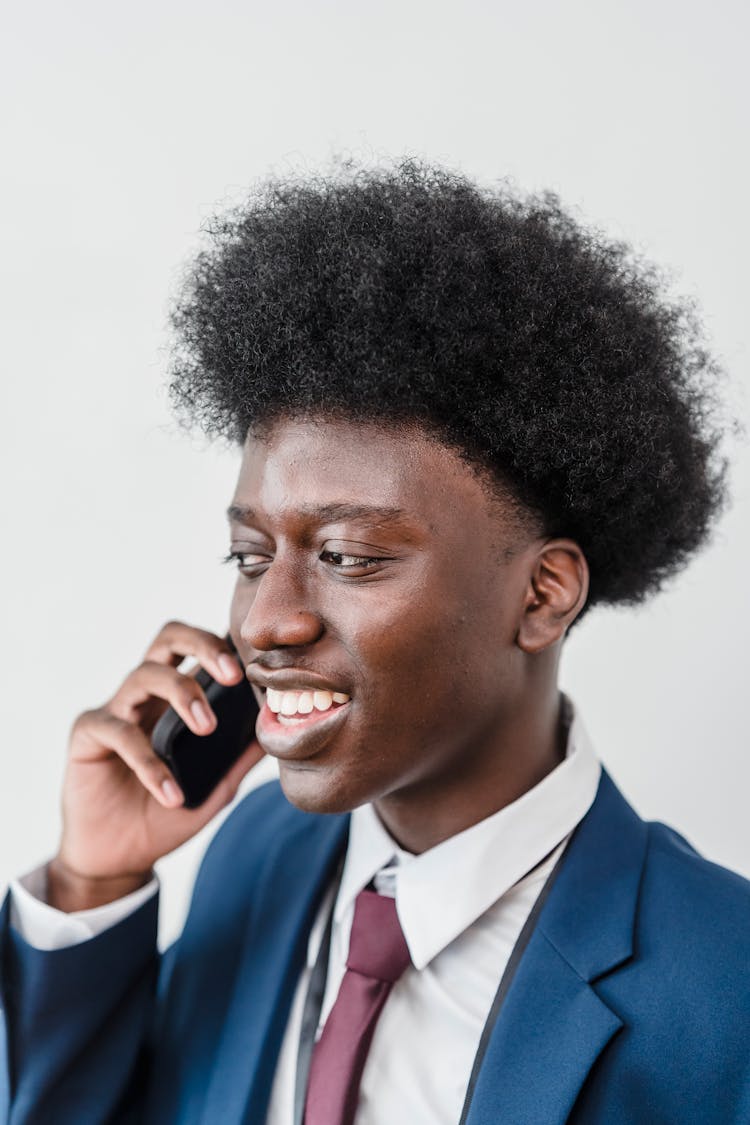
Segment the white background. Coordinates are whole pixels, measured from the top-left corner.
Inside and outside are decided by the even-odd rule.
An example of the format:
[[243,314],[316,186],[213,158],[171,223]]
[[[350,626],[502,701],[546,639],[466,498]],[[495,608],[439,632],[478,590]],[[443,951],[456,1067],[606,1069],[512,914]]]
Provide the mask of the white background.
[[[103,702],[135,663],[162,622],[173,617],[223,631],[233,576],[217,562],[227,546],[223,512],[232,494],[238,455],[185,439],[171,422],[165,394],[165,317],[181,264],[195,251],[200,223],[268,172],[321,167],[337,152],[373,161],[411,154],[447,164],[486,183],[511,175],[522,189],[553,188],[586,219],[673,269],[679,291],[698,298],[715,348],[731,374],[727,395],[737,416],[748,419],[746,317],[748,288],[747,7],[741,0],[506,2],[266,0],[136,0],[126,5],[46,0],[6,7],[1,48],[3,201],[0,209],[3,508],[2,764],[0,798],[0,882],[46,858],[56,846],[59,794],[69,727],[77,712]],[[746,565],[750,547],[750,460],[745,444],[734,445],[733,505],[711,546],[667,592],[641,611],[594,612],[570,640],[563,673],[607,766],[641,814],[670,821],[709,857],[750,875]],[[175,933],[206,833],[160,865],[166,885],[162,939]]]

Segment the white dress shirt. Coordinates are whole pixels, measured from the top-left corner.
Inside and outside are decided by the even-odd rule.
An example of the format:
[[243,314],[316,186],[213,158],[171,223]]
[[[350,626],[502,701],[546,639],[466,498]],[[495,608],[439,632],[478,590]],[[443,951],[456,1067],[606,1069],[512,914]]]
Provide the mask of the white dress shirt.
[[29,945],[41,950],[50,951],[75,945],[90,939],[121,921],[156,893],[159,884],[156,877],[143,887],[122,898],[102,906],[82,911],[65,913],[46,904],[47,881],[46,864],[36,868],[21,878],[11,882],[10,923]]
[[[393,988],[376,1027],[361,1083],[357,1125],[389,1125],[407,1120],[411,1125],[455,1125],[459,1120],[477,1048],[492,1002],[514,946],[544,884],[573,831],[594,801],[601,768],[578,715],[573,712],[565,759],[537,785],[507,807],[417,856],[403,851],[388,834],[370,804],[352,812],[349,841],[339,889],[329,888],[310,933],[306,964],[298,982],[277,1065],[266,1125],[292,1125],[297,1053],[305,996],[335,894],[327,979],[318,1032],[328,1016],[343,977],[356,895],[374,878],[378,892],[393,894],[412,963]],[[33,897],[44,890],[39,871],[12,885],[12,921],[29,943],[48,949],[83,941],[118,921],[155,891],[156,881],[118,902],[77,914],[62,914]]]

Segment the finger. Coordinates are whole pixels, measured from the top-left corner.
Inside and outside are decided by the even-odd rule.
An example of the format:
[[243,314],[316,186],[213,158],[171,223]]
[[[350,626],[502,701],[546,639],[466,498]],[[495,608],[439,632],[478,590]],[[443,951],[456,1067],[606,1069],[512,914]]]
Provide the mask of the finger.
[[209,631],[197,628],[178,621],[171,621],[163,626],[146,652],[144,660],[177,667],[186,657],[193,657],[221,683],[232,684],[240,681],[243,670],[228,641]]
[[218,721],[203,689],[193,676],[187,675],[163,664],[149,661],[143,663],[128,676],[108,705],[108,709],[116,716],[130,722],[135,722],[139,719],[138,708],[149,699],[159,699],[167,702],[195,734],[204,735],[214,730]]
[[146,735],[136,726],[110,713],[105,708],[86,712],[77,719],[73,731],[71,759],[80,761],[101,759],[103,750],[113,752],[128,766],[141,783],[162,806],[172,808],[183,804],[184,796],[170,771],[154,752]]

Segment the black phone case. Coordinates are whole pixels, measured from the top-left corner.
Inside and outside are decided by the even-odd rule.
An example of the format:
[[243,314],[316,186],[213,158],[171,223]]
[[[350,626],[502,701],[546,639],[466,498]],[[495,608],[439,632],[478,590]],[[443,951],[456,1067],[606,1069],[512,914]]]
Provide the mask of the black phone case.
[[217,717],[217,726],[211,734],[203,735],[194,734],[171,707],[161,716],[154,728],[151,738],[154,751],[168,766],[185,796],[184,807],[196,808],[202,804],[252,740],[259,707],[246,677],[235,686],[220,685],[204,668],[195,677],[206,693],[207,698]]

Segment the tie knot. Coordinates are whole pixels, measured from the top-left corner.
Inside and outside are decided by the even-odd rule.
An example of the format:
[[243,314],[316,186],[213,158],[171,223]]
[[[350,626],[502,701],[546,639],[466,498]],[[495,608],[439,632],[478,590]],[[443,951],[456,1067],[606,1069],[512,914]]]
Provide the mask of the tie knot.
[[350,939],[347,966],[352,971],[381,981],[396,982],[410,963],[409,951],[397,916],[395,899],[364,889],[357,897]]

